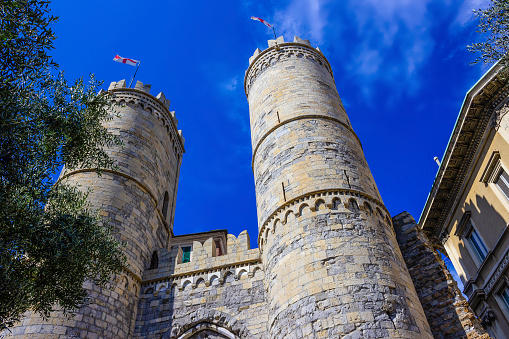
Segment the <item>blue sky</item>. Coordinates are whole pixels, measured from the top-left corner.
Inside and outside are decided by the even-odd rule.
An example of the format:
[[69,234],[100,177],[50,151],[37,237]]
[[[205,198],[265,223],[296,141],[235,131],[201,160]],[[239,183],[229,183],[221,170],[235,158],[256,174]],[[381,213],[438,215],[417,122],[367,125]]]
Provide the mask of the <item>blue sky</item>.
[[366,157],[387,208],[394,215],[407,210],[418,220],[438,168],[432,157],[442,157],[463,99],[467,91],[486,70],[485,66],[468,64],[475,58],[465,47],[477,39],[472,9],[486,7],[486,1],[372,0],[204,1],[79,1],[58,0],[51,3],[52,13],[60,18],[53,28],[57,36],[52,54],[70,80],[91,73],[105,81],[104,88],[112,81],[130,78],[136,68],[111,61],[116,54],[141,61],[137,79],[152,85],[152,93],[164,92],[177,116],[186,141],[186,149],[181,170],[174,229],[176,235],[217,229],[227,229],[236,236],[246,228],[251,236],[252,247],[256,247],[257,227],[254,185],[252,172],[248,106],[243,89],[243,79],[249,58],[256,48],[265,49],[273,32],[260,23],[250,20],[250,16],[258,16],[274,24],[277,32],[291,42],[295,34],[320,47],[332,66],[338,90],[356,132],[362,142]]

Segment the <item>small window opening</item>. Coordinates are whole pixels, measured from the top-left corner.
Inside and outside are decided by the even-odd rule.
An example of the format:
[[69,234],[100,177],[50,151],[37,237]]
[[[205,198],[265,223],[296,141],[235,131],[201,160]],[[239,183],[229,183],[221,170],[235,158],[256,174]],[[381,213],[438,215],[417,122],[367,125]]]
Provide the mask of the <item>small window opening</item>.
[[215,240],[216,254],[216,256],[220,256],[223,255],[222,249],[220,245],[220,241],[219,240]]
[[190,262],[191,252],[191,246],[184,246],[186,247],[182,247],[182,263],[185,263]]
[[162,209],[163,218],[166,220],[167,216],[169,200],[169,196],[167,191],[166,190],[164,197],[164,199]]
[[158,268],[158,255],[157,251],[154,251],[152,255],[149,269],[154,269]]
[[357,203],[354,199],[350,199],[350,206],[353,211],[359,211],[359,207]]
[[335,198],[332,203],[332,209],[334,210],[338,210],[340,206],[341,200],[339,198]]

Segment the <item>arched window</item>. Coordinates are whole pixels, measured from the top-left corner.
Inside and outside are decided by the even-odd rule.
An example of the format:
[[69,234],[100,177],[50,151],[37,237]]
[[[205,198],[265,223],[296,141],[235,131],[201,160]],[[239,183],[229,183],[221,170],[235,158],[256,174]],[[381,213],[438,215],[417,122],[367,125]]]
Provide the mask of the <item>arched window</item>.
[[149,269],[154,269],[158,268],[158,255],[157,251],[154,251],[152,255]]
[[165,220],[166,221],[168,209],[169,200],[169,196],[167,191],[166,190],[164,197],[163,205],[162,207],[162,211],[163,217]]

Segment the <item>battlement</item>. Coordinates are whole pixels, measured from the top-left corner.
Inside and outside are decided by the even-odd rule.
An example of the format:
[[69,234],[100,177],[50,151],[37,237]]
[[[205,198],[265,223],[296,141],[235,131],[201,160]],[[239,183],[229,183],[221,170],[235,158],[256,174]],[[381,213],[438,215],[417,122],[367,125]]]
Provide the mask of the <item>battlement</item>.
[[[281,36],[274,40],[268,40],[268,47],[271,48],[275,48],[280,45],[285,44],[284,38],[285,37]],[[293,43],[295,43],[302,44],[307,46],[312,47],[310,42],[309,40],[301,39],[300,37],[294,36],[294,39]],[[249,64],[251,64],[254,59],[262,52],[259,48],[257,48],[254,53],[249,59]],[[320,50],[317,46],[316,50],[320,51]],[[286,42],[289,43],[291,42]]]
[[249,96],[249,91],[255,79],[260,75],[270,66],[278,62],[288,60],[295,58],[303,58],[317,63],[325,67],[333,78],[332,70],[329,63],[319,48],[313,48],[309,40],[305,40],[295,36],[293,42],[285,42],[282,36],[274,40],[268,40],[268,48],[262,51],[258,47],[249,59],[249,66],[245,73],[244,86],[246,96]]
[[[223,253],[219,254],[216,250],[216,246],[217,242],[221,237],[217,235],[209,237],[206,241],[187,241],[174,243],[169,250],[163,248],[159,250],[159,265],[157,269],[147,270],[143,276],[143,285],[146,286],[158,285],[165,282],[171,281],[181,288],[190,283],[194,286],[200,280],[204,280],[207,286],[215,278],[221,280],[226,275],[233,274],[237,279],[244,274],[251,276],[256,269],[261,269],[260,254],[258,248],[250,249],[250,239],[247,231],[243,231],[237,236],[230,234],[226,234],[226,245]],[[191,246],[191,253],[189,262],[184,262],[183,249]]]
[[[108,91],[113,93],[112,97],[118,104],[131,103],[140,106],[151,113],[155,113],[167,128],[168,132],[172,131],[179,141],[180,147],[179,149],[180,153],[185,153],[184,149],[185,139],[182,134],[182,130],[177,130],[178,122],[174,111],[170,111],[170,100],[166,98],[165,94],[161,92],[155,97],[150,94],[151,86],[150,84],[144,84],[140,81],[137,81],[134,88],[128,88],[125,79],[123,79],[117,82],[111,82],[108,88]],[[133,93],[144,94],[142,97]],[[165,115],[167,119],[163,119]]]

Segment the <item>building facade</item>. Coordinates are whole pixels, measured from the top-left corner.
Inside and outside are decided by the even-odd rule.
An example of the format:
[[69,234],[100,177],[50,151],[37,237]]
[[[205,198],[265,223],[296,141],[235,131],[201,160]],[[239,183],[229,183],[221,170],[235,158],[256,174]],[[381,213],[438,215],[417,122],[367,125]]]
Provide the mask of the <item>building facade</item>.
[[[48,321],[30,313],[8,335],[21,338],[346,338],[487,338],[486,334],[464,300],[455,300],[461,294],[454,283],[449,283],[446,269],[430,242],[407,216],[393,220],[384,205],[364,156],[361,144],[351,125],[336,88],[331,67],[321,51],[296,36],[294,41],[272,40],[264,51],[257,49],[249,61],[244,86],[249,105],[253,153],[252,160],[258,212],[258,248],[250,249],[249,235],[244,231],[237,237],[222,230],[177,236],[173,235],[173,219],[180,165],[184,151],[184,140],[164,94],[150,95],[150,86],[137,82],[135,89],[127,88],[124,81],[110,84],[109,90],[118,107],[120,118],[109,121],[107,127],[124,139],[125,147],[108,150],[119,163],[119,170],[105,172],[100,178],[91,170],[65,171],[60,178],[93,190],[89,200],[119,229],[120,239],[126,241],[129,266],[114,282],[114,291],[87,284],[91,301],[73,318],[67,318],[57,311]],[[423,276],[418,260],[424,253],[430,265]],[[434,276],[441,274],[446,278],[437,286]]]
[[467,297],[471,306],[493,338],[509,338],[509,273],[507,269],[509,262],[509,234],[508,230],[509,212],[509,109],[509,88],[507,78],[507,71],[497,64],[487,72],[467,94],[459,115],[434,183],[419,222],[420,226],[439,249],[450,258],[464,286],[463,292]]

